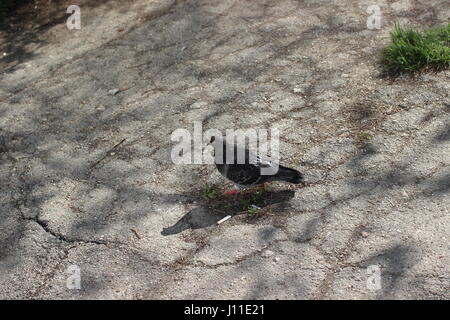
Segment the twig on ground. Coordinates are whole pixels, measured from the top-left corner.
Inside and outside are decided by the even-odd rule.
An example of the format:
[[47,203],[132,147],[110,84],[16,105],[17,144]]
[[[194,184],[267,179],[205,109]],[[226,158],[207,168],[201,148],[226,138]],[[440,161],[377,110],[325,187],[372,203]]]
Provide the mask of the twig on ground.
[[90,166],[90,169],[94,168],[97,165],[102,161],[109,155],[110,155],[113,150],[114,150],[124,142],[126,141],[126,138],[124,138],[118,143],[113,146],[105,155]]

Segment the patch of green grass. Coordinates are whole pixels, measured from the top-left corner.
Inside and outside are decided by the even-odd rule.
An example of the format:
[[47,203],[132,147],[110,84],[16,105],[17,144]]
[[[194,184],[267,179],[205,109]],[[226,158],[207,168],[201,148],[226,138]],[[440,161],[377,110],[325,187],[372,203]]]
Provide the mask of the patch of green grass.
[[246,212],[250,216],[255,216],[263,212],[264,208],[266,204],[266,199],[268,191],[264,186],[254,190],[250,193],[242,194],[239,200],[239,207],[241,212]]
[[450,68],[450,22],[446,25],[440,26],[424,31],[419,31],[403,28],[396,24],[391,34],[392,43],[383,51],[382,58],[382,63],[386,71],[392,74],[396,74],[407,73],[421,70],[427,67],[432,69],[439,70]]
[[264,206],[265,195],[268,191],[263,187],[252,191],[252,192],[245,193],[243,192],[239,194],[237,200],[239,204],[240,211],[246,211],[250,214],[255,213],[259,210],[251,206],[253,205],[260,206]]
[[260,213],[261,209],[260,207],[256,207],[250,206],[249,208],[248,206],[247,213],[247,214],[251,215],[255,215],[259,213]]
[[240,211],[247,211],[251,209],[252,208],[251,206],[254,202],[255,197],[249,196],[251,197],[249,197],[242,195],[237,198],[238,202],[238,207]]
[[220,193],[220,191],[217,187],[213,186],[206,186],[205,190],[203,192],[203,198],[208,199],[213,199],[217,198],[217,197]]
[[265,186],[256,187],[243,190],[235,194],[223,194],[223,190],[218,186],[212,185],[208,185],[196,192],[200,193],[205,205],[210,209],[219,211],[220,212],[232,215],[241,214],[246,214],[252,217],[256,217],[262,214],[267,214],[272,215],[272,211],[266,207],[273,201],[274,193]]
[[356,137],[356,141],[361,144],[364,143],[365,143],[373,138],[369,133],[365,132],[359,132]]

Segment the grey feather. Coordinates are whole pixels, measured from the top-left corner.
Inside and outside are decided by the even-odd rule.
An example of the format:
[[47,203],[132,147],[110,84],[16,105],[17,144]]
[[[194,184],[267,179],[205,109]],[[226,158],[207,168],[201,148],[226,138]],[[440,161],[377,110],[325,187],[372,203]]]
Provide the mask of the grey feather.
[[[246,146],[229,145],[223,137],[213,137],[211,143],[214,148],[214,159],[216,167],[222,176],[233,182],[240,187],[246,187],[253,186],[273,181],[285,181],[296,184],[303,181],[303,176],[299,171],[282,166],[275,163],[270,159],[250,152]],[[279,167],[272,175],[263,174],[263,168]],[[238,161],[238,155],[240,152],[245,155],[242,163]],[[227,155],[232,155],[231,158]]]

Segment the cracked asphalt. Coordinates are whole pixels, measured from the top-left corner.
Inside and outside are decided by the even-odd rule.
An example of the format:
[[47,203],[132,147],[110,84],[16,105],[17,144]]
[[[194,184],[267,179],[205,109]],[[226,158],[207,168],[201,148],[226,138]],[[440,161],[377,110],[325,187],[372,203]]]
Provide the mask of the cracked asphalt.
[[[393,79],[383,75],[378,60],[395,21],[420,28],[448,22],[450,5],[446,0],[356,1],[169,1],[80,1],[82,30],[68,30],[65,24],[68,2],[60,0],[23,8],[0,34],[0,298],[7,299],[449,299],[450,177],[450,70]],[[174,165],[170,159],[172,131],[179,128],[192,129],[193,121],[202,121],[204,128],[278,128],[281,132],[281,162],[305,173],[306,185],[271,184],[263,212],[251,215],[219,206],[223,198],[204,199],[204,191],[208,186],[231,187],[211,165]],[[375,3],[381,7],[382,23],[380,30],[367,30],[367,7]],[[381,288],[372,291],[367,285],[367,267],[375,265],[380,268]],[[66,288],[70,265],[80,266],[81,286],[80,290]],[[218,226],[216,222],[229,213],[235,216]]]

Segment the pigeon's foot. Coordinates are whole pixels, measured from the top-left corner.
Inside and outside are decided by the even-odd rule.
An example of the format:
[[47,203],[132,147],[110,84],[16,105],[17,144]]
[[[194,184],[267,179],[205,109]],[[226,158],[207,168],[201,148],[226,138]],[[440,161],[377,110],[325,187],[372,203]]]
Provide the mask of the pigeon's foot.
[[239,193],[239,191],[237,190],[229,190],[231,191],[227,191],[222,194],[226,195],[235,195]]
[[268,191],[265,184],[261,184],[253,187],[241,188],[224,192],[222,193],[225,195],[236,195],[240,194],[244,195],[245,194],[260,193],[267,191]]

